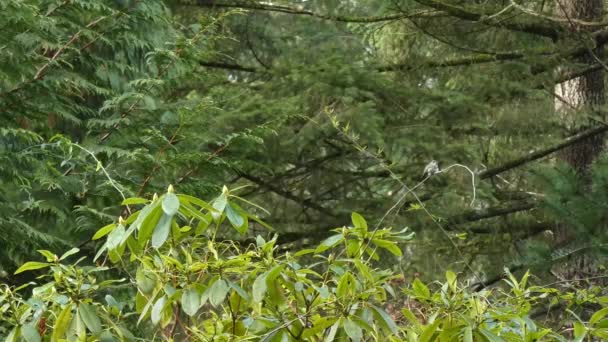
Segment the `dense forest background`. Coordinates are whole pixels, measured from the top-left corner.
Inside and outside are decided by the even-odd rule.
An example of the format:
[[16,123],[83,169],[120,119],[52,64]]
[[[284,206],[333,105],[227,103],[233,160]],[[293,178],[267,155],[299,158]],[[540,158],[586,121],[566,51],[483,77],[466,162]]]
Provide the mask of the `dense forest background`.
[[[603,46],[608,40],[604,0],[507,1],[397,0],[250,1],[246,0],[139,1],[3,0],[0,7],[0,281],[15,285],[31,280],[32,275],[11,275],[23,262],[37,258],[37,249],[64,251],[76,246],[92,258],[102,243],[90,239],[98,229],[128,216],[131,207],[119,203],[129,197],[151,198],[171,184],[179,192],[210,200],[227,186],[246,201],[258,204],[247,209],[276,230],[252,221],[248,232],[225,231],[220,238],[248,244],[259,234],[269,239],[276,231],[281,251],[312,246],[330,236],[333,228],[350,225],[353,210],[363,214],[371,226],[409,228],[417,237],[403,246],[398,262],[387,258],[385,264],[408,279],[435,280],[448,269],[458,272],[469,287],[479,290],[498,283],[505,267],[516,273],[531,269],[537,278],[583,288],[604,283],[605,269],[608,161],[604,156],[606,59]],[[438,172],[424,172],[433,159],[439,163]]]

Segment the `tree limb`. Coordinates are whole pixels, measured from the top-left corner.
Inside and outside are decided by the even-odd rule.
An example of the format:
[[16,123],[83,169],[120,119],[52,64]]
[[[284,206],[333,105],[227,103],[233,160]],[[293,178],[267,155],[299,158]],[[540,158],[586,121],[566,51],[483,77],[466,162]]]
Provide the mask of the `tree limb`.
[[[503,206],[492,207],[481,210],[471,210],[447,219],[445,227],[446,230],[453,230],[456,225],[473,222],[490,218],[498,217],[532,209],[537,205],[532,201],[523,201],[507,206],[501,205]],[[487,230],[471,230],[476,233],[487,233]]]
[[560,143],[542,150],[536,151],[528,154],[528,155],[515,159],[493,168],[488,169],[479,173],[477,178],[484,179],[489,178],[506,171],[523,165],[529,162],[537,160],[571,145],[575,144],[602,133],[608,131],[608,125],[604,125],[594,128],[588,129],[566,139]]
[[416,0],[416,2],[446,13],[454,17],[469,21],[481,23],[495,27],[504,28],[509,30],[527,33],[541,36],[557,40],[563,31],[563,27],[559,25],[550,25],[538,22],[534,22],[526,20],[519,20],[508,22],[499,21],[492,18],[493,13],[487,12],[478,12],[465,8],[466,7],[447,3],[437,0]]
[[301,15],[313,17],[320,19],[351,23],[374,23],[398,20],[417,17],[431,17],[443,14],[441,12],[425,10],[413,13],[407,13],[391,14],[383,16],[372,16],[366,17],[339,15],[332,15],[317,13],[300,7],[268,4],[255,1],[240,1],[236,0],[231,2],[227,2],[210,0],[200,0],[195,4],[202,7],[229,8],[233,8],[250,10],[276,12],[280,13],[296,15]]

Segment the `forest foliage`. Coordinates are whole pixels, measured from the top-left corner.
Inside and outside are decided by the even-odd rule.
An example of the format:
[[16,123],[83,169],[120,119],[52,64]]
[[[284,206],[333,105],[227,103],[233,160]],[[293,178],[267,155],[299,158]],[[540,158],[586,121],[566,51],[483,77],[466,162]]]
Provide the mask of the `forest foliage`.
[[[602,1],[563,0],[462,2],[454,0],[324,1],[184,0],[3,0],[0,9],[0,335],[10,341],[158,339],[233,340],[239,338],[275,340],[558,340],[606,338],[606,223],[608,160],[600,153],[606,131],[603,46],[608,40]],[[425,173],[432,160],[439,161],[435,172]],[[564,87],[580,92],[578,97],[563,91]]]

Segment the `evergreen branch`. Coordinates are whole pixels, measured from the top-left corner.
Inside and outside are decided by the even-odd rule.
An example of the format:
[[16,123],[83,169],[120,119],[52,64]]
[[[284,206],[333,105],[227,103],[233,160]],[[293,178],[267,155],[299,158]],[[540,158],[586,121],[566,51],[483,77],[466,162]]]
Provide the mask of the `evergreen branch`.
[[[395,64],[383,65],[375,67],[375,70],[379,72],[406,71],[418,68],[436,68],[464,66],[489,63],[501,61],[516,60],[525,58],[525,54],[514,52],[510,53],[486,54],[474,56],[450,59],[439,61],[426,61],[416,64]],[[259,73],[267,71],[255,67],[240,65],[240,64],[215,61],[199,61],[199,65],[204,67],[229,70],[253,73]]]
[[513,52],[515,53],[500,53],[488,55],[481,55],[468,57],[449,59],[441,61],[429,61],[423,62],[417,65],[398,64],[392,65],[381,66],[376,69],[380,72],[395,71],[400,71],[413,69],[415,67],[440,68],[444,67],[463,66],[490,63],[500,61],[515,60],[522,59],[526,56],[523,54]]
[[501,165],[481,172],[477,175],[481,179],[486,179],[492,177],[501,173],[544,157],[567,147],[608,131],[608,125],[604,125],[592,128],[591,128],[581,132],[573,136],[567,138],[563,141],[553,146],[537,151],[528,154],[528,155],[512,160]]
[[564,29],[558,25],[548,25],[536,22],[518,20],[518,21],[505,22],[494,20],[495,14],[488,12],[477,12],[466,8],[462,6],[447,3],[437,0],[416,0],[416,2],[446,13],[451,16],[468,21],[482,23],[490,26],[537,35],[557,40]]
[[200,65],[204,67],[231,70],[236,71],[240,71],[254,73],[260,72],[263,71],[259,69],[254,67],[243,66],[238,64],[234,64],[221,62],[207,61],[200,61],[199,64]]
[[515,213],[532,209],[536,206],[533,201],[523,201],[512,205],[492,207],[481,210],[471,210],[447,219],[446,229],[451,230],[457,225],[468,223],[491,218],[509,215]]
[[0,93],[0,97],[10,94],[14,93],[22,89],[29,84],[39,81],[43,79],[46,71],[64,52],[64,51],[80,38],[85,29],[89,29],[95,26],[104,20],[108,18],[108,16],[101,16],[92,21],[85,25],[85,27],[81,29],[71,36],[71,38],[62,46],[58,49],[48,61],[48,62],[38,68],[33,78],[26,80],[15,86],[11,89],[5,92]]
[[[34,77],[34,80],[38,80],[43,78],[46,70],[63,52],[79,38],[84,31],[84,28],[74,34],[61,48],[56,51],[48,62],[44,65],[38,69]],[[85,26],[86,29],[93,27],[99,23],[109,17],[106,16],[102,16],[92,21]]]
[[303,199],[296,196],[292,193],[279,187],[267,182],[260,178],[256,176],[238,170],[234,170],[238,175],[246,179],[283,197],[299,204],[305,208],[309,208],[314,209],[319,212],[329,216],[334,217],[339,216],[328,209],[321,206],[311,201],[309,198]]
[[443,12],[431,11],[426,10],[413,13],[406,13],[392,14],[381,16],[369,16],[365,17],[340,15],[330,15],[318,13],[299,7],[276,5],[254,1],[243,1],[225,2],[209,0],[198,0],[196,6],[216,8],[234,8],[250,10],[274,12],[286,14],[307,16],[325,20],[352,23],[374,23],[399,20],[403,19],[429,17],[443,15]]

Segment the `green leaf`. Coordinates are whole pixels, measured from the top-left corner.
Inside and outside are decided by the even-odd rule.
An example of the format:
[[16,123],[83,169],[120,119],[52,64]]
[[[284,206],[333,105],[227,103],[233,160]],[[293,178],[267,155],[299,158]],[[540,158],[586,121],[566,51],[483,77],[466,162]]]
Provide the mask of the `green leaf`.
[[211,286],[209,297],[209,301],[213,307],[219,306],[224,300],[230,289],[230,288],[224,279],[219,279]]
[[457,277],[455,273],[449,270],[447,271],[446,272],[446,278],[449,286],[454,292],[456,289],[457,281]]
[[266,277],[266,281],[267,285],[270,285],[281,273],[285,267],[287,265],[282,264],[274,267],[269,271],[267,273]]
[[155,325],[159,323],[162,317],[162,313],[166,302],[166,298],[165,296],[161,296],[152,307],[151,318],[153,324]]
[[161,247],[166,241],[168,237],[171,230],[172,216],[170,216],[165,213],[163,213],[157,225],[154,230],[152,237],[151,242],[152,247],[157,248]]
[[51,341],[59,341],[60,338],[64,338],[67,330],[71,322],[72,318],[72,305],[67,305],[63,309],[58,316],[54,326]]
[[166,193],[164,196],[162,203],[162,208],[165,214],[169,216],[173,216],[178,212],[180,205],[180,203],[178,197],[173,193]]
[[417,278],[416,278],[413,283],[413,289],[414,293],[417,297],[425,299],[429,299],[430,297],[430,291],[427,286],[423,283]]
[[351,219],[354,226],[354,227],[363,229],[364,232],[367,232],[368,228],[366,220],[359,214],[357,212],[353,212],[351,215]]
[[238,295],[247,301],[251,300],[250,299],[250,297],[248,293],[241,287],[237,284],[233,282],[229,281],[227,281],[230,287],[235,290],[236,293],[238,293]]
[[80,251],[79,248],[73,248],[63,254],[59,259],[61,261],[72,255],[73,255],[79,252]]
[[126,229],[125,229],[124,225],[120,224],[108,235],[107,242],[107,247],[109,251],[111,251],[117,249],[122,243],[126,233]]
[[441,320],[438,319],[430,325],[427,326],[420,335],[418,341],[419,342],[426,342],[433,341],[430,339],[432,339],[438,327]]
[[579,321],[575,321],[573,325],[574,327],[574,341],[577,342],[583,341],[587,333],[587,329],[584,324]]
[[6,342],[17,342],[18,340],[18,335],[20,330],[18,326],[15,326],[4,340]]
[[361,327],[355,322],[349,318],[346,318],[343,323],[343,327],[348,336],[350,337],[353,342],[361,341],[363,337],[363,331]]
[[56,259],[56,255],[53,253],[47,250],[37,250],[37,252],[38,252],[46,258],[47,262],[54,262]]
[[608,315],[608,307],[606,307],[594,313],[591,317],[589,321],[589,324],[593,325],[601,320],[607,315]]
[[372,239],[372,243],[379,247],[387,250],[393,254],[397,256],[402,256],[402,252],[400,248],[394,242],[385,240],[377,239]]
[[82,319],[86,326],[93,334],[97,335],[101,332],[102,328],[100,320],[98,316],[94,307],[88,304],[84,303],[80,303],[78,307],[79,314],[81,319]]
[[395,322],[385,310],[376,306],[371,306],[373,316],[381,327],[389,331],[394,334],[398,333],[398,328]]
[[137,269],[136,278],[137,286],[145,295],[150,295],[156,286],[157,281],[156,276],[152,271],[148,271],[142,268]]
[[151,206],[148,213],[145,213],[146,210],[144,209],[134,224],[138,223],[137,221],[142,217],[141,225],[139,226],[139,230],[138,241],[141,246],[145,245],[145,244],[151,236],[156,227],[158,222],[163,214],[162,209],[156,204],[157,202]]
[[189,316],[194,316],[200,307],[202,302],[200,301],[201,297],[199,293],[193,287],[183,292],[181,299],[181,303],[183,311]]
[[227,198],[226,194],[223,193],[215,199],[212,204],[213,207],[216,211],[211,212],[212,214],[213,219],[217,221],[221,216],[224,211],[227,204]]
[[339,327],[340,327],[341,320],[338,320],[332,325],[329,331],[324,340],[326,342],[330,342],[334,341],[335,337]]
[[321,253],[343,241],[345,237],[341,234],[336,234],[326,239],[315,249],[315,253]]
[[41,337],[35,325],[33,324],[26,324],[21,327],[21,333],[26,342],[39,342],[41,341]]
[[225,207],[225,209],[226,215],[232,226],[240,232],[238,233],[244,233],[241,229],[245,222],[245,220],[241,214],[236,210],[228,203]]
[[403,308],[401,311],[403,315],[410,323],[411,324],[420,330],[421,328],[421,324],[416,316],[407,308]]
[[320,317],[316,319],[311,322],[312,326],[311,328],[305,329],[301,336],[303,340],[307,340],[312,337],[315,336],[334,324],[339,319],[330,315],[329,317]]
[[145,204],[149,202],[150,201],[144,198],[132,197],[134,198],[127,198],[124,200],[123,200],[121,204],[124,205],[128,205]]
[[266,279],[267,273],[263,273],[257,277],[253,284],[252,290],[253,294],[253,299],[255,303],[260,303],[263,299],[267,290],[267,284]]
[[202,208],[206,209],[210,211],[216,211],[216,209],[214,208],[206,202],[202,200],[192,196],[182,194],[178,194],[177,197],[189,203],[191,203],[197,205]]
[[93,235],[92,240],[96,240],[107,235],[108,234],[112,231],[114,230],[114,229],[117,225],[114,223],[102,227],[101,229],[100,229]]
[[504,340],[498,336],[491,332],[487,330],[482,328],[478,328],[478,331],[490,342],[504,342]]
[[343,274],[338,283],[336,291],[336,295],[340,298],[344,297],[348,294],[357,290],[354,288],[355,284],[355,280],[351,273],[347,271]]
[[14,273],[14,274],[18,274],[26,271],[40,269],[47,267],[48,267],[52,264],[39,262],[35,262],[29,261],[31,262],[27,262],[17,269]]
[[463,342],[473,342],[473,336],[472,329],[470,326],[466,326],[463,330]]

